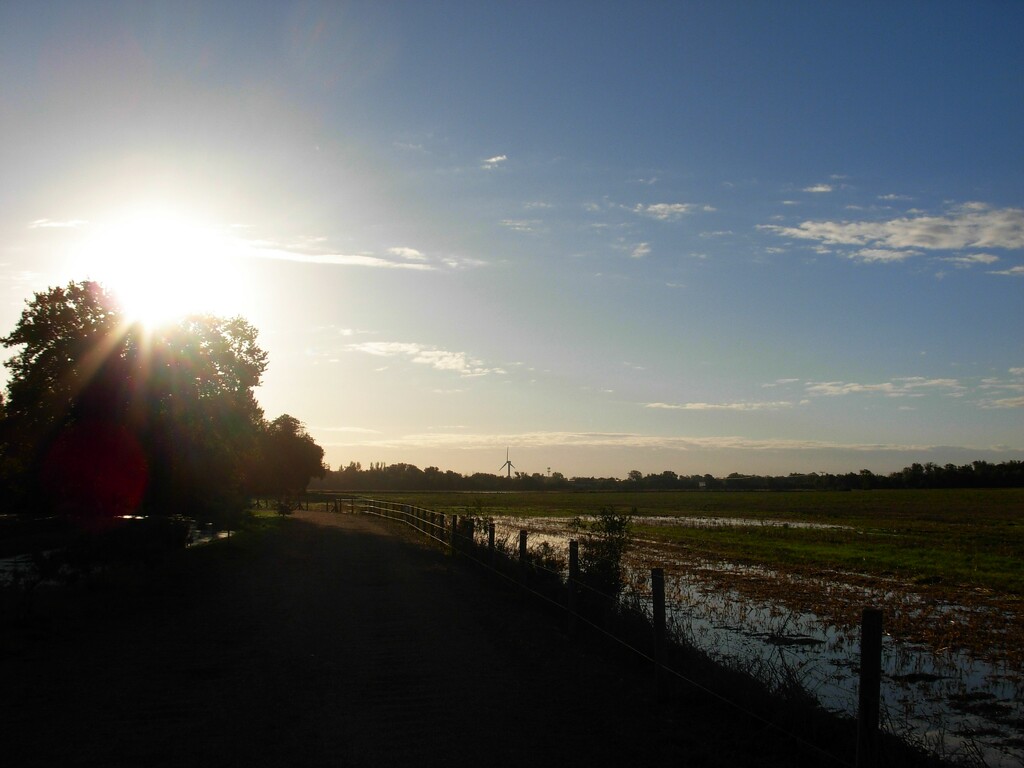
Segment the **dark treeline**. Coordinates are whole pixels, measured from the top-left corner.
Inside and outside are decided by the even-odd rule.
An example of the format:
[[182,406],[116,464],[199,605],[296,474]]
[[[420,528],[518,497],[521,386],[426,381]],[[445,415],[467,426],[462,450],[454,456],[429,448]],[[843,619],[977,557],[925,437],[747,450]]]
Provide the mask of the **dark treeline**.
[[472,491],[603,490],[615,491],[648,490],[846,490],[941,488],[1024,487],[1024,461],[1013,460],[1000,463],[977,461],[964,465],[925,463],[915,463],[897,472],[876,474],[867,469],[843,474],[817,473],[770,476],[732,474],[721,478],[710,475],[681,475],[669,470],[656,474],[644,474],[637,470],[630,471],[626,478],[566,477],[557,471],[549,474],[515,472],[511,477],[484,473],[465,475],[431,466],[424,469],[405,463],[390,464],[372,463],[366,470],[356,461],[312,481],[309,490],[364,491]]

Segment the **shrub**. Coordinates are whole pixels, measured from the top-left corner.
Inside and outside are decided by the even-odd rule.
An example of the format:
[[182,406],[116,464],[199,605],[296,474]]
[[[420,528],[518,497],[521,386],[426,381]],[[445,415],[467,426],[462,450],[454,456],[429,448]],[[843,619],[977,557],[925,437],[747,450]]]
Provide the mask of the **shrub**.
[[612,598],[618,598],[625,584],[625,577],[622,560],[632,541],[632,518],[636,511],[635,506],[629,514],[620,514],[612,506],[602,508],[591,521],[577,517],[569,525],[579,540],[579,579],[586,586]]

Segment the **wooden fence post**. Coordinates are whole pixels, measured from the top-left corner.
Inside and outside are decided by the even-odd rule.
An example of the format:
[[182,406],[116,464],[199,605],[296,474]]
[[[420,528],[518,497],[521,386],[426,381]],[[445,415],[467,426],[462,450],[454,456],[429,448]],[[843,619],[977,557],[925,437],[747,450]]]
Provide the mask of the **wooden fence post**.
[[527,561],[527,541],[528,533],[526,529],[521,529],[519,533],[519,577],[521,586],[525,589],[526,585]]
[[458,547],[457,536],[457,530],[459,517],[453,513],[450,517],[450,552],[453,556],[457,551]]
[[493,521],[488,523],[488,543],[489,563],[492,570],[494,569],[495,563],[495,525]]
[[882,611],[877,609],[865,608],[862,614],[857,740],[855,768],[877,768],[879,759],[879,740],[878,735],[880,708],[881,654],[882,642]]
[[568,632],[570,639],[575,639],[577,632],[577,582],[579,574],[579,549],[577,540],[569,540],[569,568],[567,582]]
[[665,664],[665,636],[666,626],[665,603],[665,584],[664,569],[654,567],[651,571],[652,601],[652,619],[654,634],[654,659],[656,666],[656,679],[658,695],[662,695],[664,691],[663,669]]

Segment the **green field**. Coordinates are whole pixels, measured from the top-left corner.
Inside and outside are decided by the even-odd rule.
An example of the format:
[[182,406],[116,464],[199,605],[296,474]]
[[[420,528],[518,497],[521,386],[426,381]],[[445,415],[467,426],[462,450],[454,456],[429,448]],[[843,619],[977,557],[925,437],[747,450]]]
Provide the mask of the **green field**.
[[[638,517],[663,516],[750,519],[751,526],[696,527],[635,525],[637,536],[673,543],[722,559],[784,567],[852,570],[870,575],[891,576],[927,585],[981,589],[1011,597],[1024,597],[1024,489],[917,490],[757,492],[505,493],[394,493],[366,495],[448,513],[490,516],[571,516],[591,514],[608,505],[625,512],[635,508]],[[764,520],[826,524],[842,528],[804,528],[758,524]]]

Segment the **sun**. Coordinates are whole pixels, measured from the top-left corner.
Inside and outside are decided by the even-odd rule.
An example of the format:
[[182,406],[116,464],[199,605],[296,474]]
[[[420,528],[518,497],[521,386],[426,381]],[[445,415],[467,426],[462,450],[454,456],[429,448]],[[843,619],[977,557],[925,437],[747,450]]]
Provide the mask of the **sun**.
[[177,321],[186,316],[199,313],[229,316],[245,313],[249,290],[238,241],[223,230],[168,208],[145,208],[122,212],[97,222],[75,258],[77,268],[86,270],[89,278],[101,283],[117,297],[127,322],[140,324],[151,329]]

